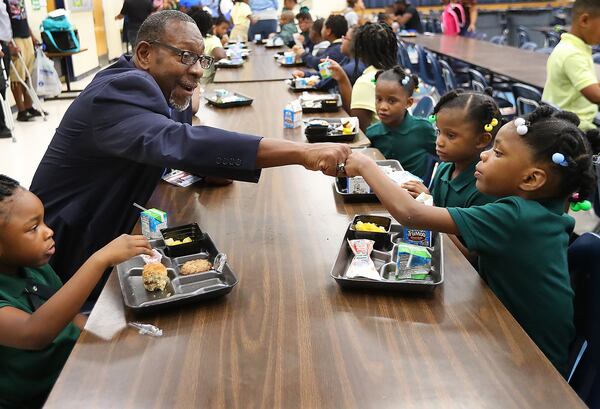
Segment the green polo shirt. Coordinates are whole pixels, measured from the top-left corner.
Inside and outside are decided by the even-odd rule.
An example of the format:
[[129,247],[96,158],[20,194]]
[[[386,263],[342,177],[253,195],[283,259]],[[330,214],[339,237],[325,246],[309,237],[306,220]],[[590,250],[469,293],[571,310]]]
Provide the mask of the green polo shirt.
[[591,102],[582,94],[581,90],[591,85],[598,83],[595,67],[592,56],[592,47],[584,42],[581,38],[569,33],[563,33],[559,43],[554,49],[547,61],[547,77],[542,98],[543,100],[554,104],[564,110],[573,112],[579,116],[581,122],[579,127],[585,130],[595,128],[593,121],[598,111],[598,105]]
[[436,135],[433,127],[427,120],[414,117],[407,112],[404,119],[400,125],[396,127],[388,127],[382,123],[378,122],[370,126],[366,132],[367,137],[370,139],[372,146],[380,150],[383,155],[388,159],[395,159],[399,161],[404,169],[419,177],[423,178],[427,169],[427,153],[435,154],[435,145]]
[[[38,407],[42,405],[56,380],[72,349],[81,331],[71,322],[55,339],[50,346],[42,350],[23,350],[0,345],[0,408],[11,407]],[[14,276],[0,273],[0,308],[10,306],[32,314],[33,310],[25,291],[25,277],[31,278],[35,282],[58,290],[62,285],[61,281],[49,265],[38,268],[25,268],[22,276]]]
[[485,205],[466,208],[449,208],[448,210],[469,250],[479,253],[479,273],[487,282],[490,287],[528,334],[560,372],[566,374],[569,346],[575,335],[573,303],[574,294],[570,284],[567,260],[569,236],[574,226],[574,220],[564,213],[565,200],[537,201],[510,196]]
[[448,162],[439,164],[433,182],[432,193],[434,205],[438,207],[468,207],[487,204],[495,201],[497,198],[483,194],[475,186],[476,180],[474,176],[475,167],[479,160],[476,160],[453,179],[451,178],[455,168],[454,163]]

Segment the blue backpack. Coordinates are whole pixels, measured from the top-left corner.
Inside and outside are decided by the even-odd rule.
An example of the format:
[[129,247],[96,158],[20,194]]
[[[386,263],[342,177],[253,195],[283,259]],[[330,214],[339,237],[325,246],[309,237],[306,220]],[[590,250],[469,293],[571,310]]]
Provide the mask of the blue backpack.
[[[45,40],[47,39],[50,44],[47,44],[48,48],[51,46],[59,52],[76,52],[80,51],[80,44],[73,28],[66,15],[63,15],[55,17],[48,17],[43,20],[40,29]],[[55,39],[55,36],[60,37],[63,41]],[[47,50],[51,52],[55,50]]]

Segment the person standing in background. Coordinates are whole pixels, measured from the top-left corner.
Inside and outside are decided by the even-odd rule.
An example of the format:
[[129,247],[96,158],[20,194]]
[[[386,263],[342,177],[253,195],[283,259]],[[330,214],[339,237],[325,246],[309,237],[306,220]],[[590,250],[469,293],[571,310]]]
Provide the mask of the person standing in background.
[[469,36],[476,31],[476,22],[478,17],[477,0],[459,0],[464,10],[465,16],[465,21],[464,26],[461,31],[461,36]]
[[153,0],[125,0],[122,8],[119,14],[115,18],[116,21],[127,17],[126,27],[125,28],[128,40],[134,50],[137,37],[137,33],[144,20],[153,12],[154,8]]
[[416,8],[410,4],[408,4],[406,0],[398,0],[394,3],[395,15],[395,20],[400,26],[402,28],[415,31],[419,33],[423,33],[423,29],[419,14]]
[[[40,112],[33,108],[32,100],[25,87],[19,81],[19,77],[25,82],[28,76],[26,71],[32,72],[35,59],[35,51],[34,47],[40,43],[32,35],[28,23],[24,0],[7,0],[7,9],[10,19],[13,36],[13,41],[9,46],[14,68],[10,73],[11,88],[18,110],[17,121],[25,122],[35,117],[41,116]],[[18,55],[20,52],[22,60]]]
[[[7,6],[4,0],[0,0],[0,42],[3,55],[4,67],[6,71],[5,76],[0,74],[0,91],[2,98],[6,98],[6,90],[8,87],[8,81],[4,78],[8,79],[10,71],[10,55],[9,44],[12,40],[12,32],[10,20],[7,9]],[[6,126],[3,110],[0,109],[0,139],[5,138],[12,138],[12,133]]]
[[248,35],[250,39],[254,39],[256,34],[260,34],[263,39],[268,38],[270,34],[277,32],[278,14],[279,4],[278,0],[250,0],[250,6],[253,18],[249,30]]

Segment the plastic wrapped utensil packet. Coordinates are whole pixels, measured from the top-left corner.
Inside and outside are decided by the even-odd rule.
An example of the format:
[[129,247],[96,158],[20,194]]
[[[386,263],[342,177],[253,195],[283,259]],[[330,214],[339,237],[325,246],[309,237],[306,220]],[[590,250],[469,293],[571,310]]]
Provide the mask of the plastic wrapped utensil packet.
[[348,243],[352,251],[355,255],[346,273],[346,278],[352,278],[361,277],[379,281],[382,279],[375,267],[374,263],[370,257],[370,255],[373,249],[374,242],[373,240],[359,239],[354,240],[348,240]]

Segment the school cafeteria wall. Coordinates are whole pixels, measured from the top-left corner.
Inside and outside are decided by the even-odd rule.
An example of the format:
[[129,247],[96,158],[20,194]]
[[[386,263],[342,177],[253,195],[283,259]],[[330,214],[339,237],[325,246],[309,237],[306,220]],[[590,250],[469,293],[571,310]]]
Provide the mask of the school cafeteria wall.
[[328,0],[326,1],[313,1],[312,3],[313,7],[311,9],[312,14],[320,17],[327,18],[333,12],[337,12],[344,9],[346,6],[346,0]]
[[82,48],[87,48],[87,51],[73,56],[72,58],[73,66],[73,73],[75,77],[91,71],[95,69],[99,66],[99,62],[96,44],[93,15],[93,11],[79,11],[77,12],[72,12],[70,16],[70,20],[73,26],[77,28],[78,31],[80,44]]
[[121,32],[123,24],[123,20],[115,20],[114,16],[118,15],[122,6],[122,2],[111,0],[103,0],[103,4],[105,25],[105,29],[109,61],[120,57],[123,52],[123,46],[121,40]]

